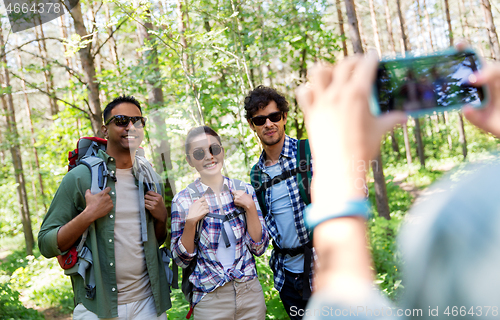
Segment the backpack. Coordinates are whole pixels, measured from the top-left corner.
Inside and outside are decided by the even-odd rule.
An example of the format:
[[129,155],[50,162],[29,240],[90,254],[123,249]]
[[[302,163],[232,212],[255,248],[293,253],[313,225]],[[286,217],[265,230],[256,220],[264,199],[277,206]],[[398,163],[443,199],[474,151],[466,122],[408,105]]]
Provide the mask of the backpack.
[[[182,291],[190,305],[190,309],[185,319],[189,319],[193,311],[193,306],[192,302],[194,285],[189,280],[190,275],[194,272],[197,262],[197,256],[195,256],[187,267],[182,270]],[[205,217],[210,217],[222,220],[223,223],[245,213],[243,209],[236,207],[236,209],[233,213],[225,215],[216,214],[212,213],[208,213]],[[187,188],[193,203],[203,196],[199,193],[194,182],[189,184]],[[194,242],[197,248],[203,220],[200,220],[197,225]],[[244,182],[236,179],[230,179],[233,181],[236,190],[246,190]],[[228,237],[224,227],[222,227],[221,231],[226,247],[230,246]],[[245,221],[245,227],[246,225],[246,219]]]
[[[82,163],[89,168],[91,175],[91,186],[90,190],[92,194],[98,193],[106,188],[108,177],[116,181],[115,175],[108,171],[105,161],[97,156],[99,150],[106,151],[107,141],[108,140],[96,137],[81,137],[77,143],[77,148],[68,153],[68,172]],[[92,257],[90,250],[84,246],[88,233],[90,227],[94,227],[94,222],[92,225],[85,230],[79,243],[75,250],[69,250],[73,253],[76,252],[77,256],[70,260],[79,261],[70,268],[65,268],[61,263],[66,275],[81,275],[86,284],[87,298],[92,299],[95,297],[95,282]],[[159,193],[160,187],[159,180],[151,165],[144,157],[143,149],[139,148],[136,153],[133,170],[139,182],[139,192],[146,192],[151,190]],[[171,256],[170,250],[161,247],[160,251],[162,260],[164,264],[168,282],[172,285],[176,277],[173,272],[169,267]],[[147,234],[146,215],[144,206],[144,202],[140,201],[139,205],[141,221],[141,236],[143,241],[147,241]],[[86,275],[86,269],[90,269],[90,275],[87,284]],[[61,258],[58,255],[58,260],[68,261],[68,258]]]
[[255,190],[256,194],[263,216],[267,215],[267,209],[265,201],[265,193],[268,188],[289,178],[296,176],[298,182],[300,195],[304,203],[307,205],[311,203],[311,191],[310,189],[312,177],[311,156],[309,141],[307,140],[297,140],[296,168],[291,170],[286,171],[270,180],[264,183],[262,181],[262,171],[256,163],[252,168],[250,174],[251,182]]

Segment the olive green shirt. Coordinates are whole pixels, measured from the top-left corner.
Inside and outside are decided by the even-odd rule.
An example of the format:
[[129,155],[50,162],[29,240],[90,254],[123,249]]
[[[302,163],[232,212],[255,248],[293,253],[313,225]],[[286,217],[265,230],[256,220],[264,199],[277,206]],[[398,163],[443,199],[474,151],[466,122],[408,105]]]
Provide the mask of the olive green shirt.
[[[71,276],[76,305],[81,303],[100,318],[109,318],[118,317],[117,307],[118,303],[118,297],[115,267],[116,263],[128,263],[115,258],[114,243],[114,228],[116,200],[115,182],[108,177],[107,186],[111,188],[109,194],[113,202],[114,207],[107,215],[96,220],[94,224],[90,226],[88,236],[84,244],[92,251],[93,265],[95,274],[96,294],[93,300],[87,299],[82,276]],[[65,175],[54,197],[50,207],[45,217],[38,235],[38,241],[41,254],[47,258],[54,257],[63,253],[58,249],[57,234],[60,228],[81,213],[86,208],[85,195],[86,190],[90,189],[91,181],[90,170],[84,165],[79,165]],[[151,214],[147,214],[147,228],[148,240],[144,244],[144,250],[148,273],[158,316],[171,307],[170,290],[155,233],[154,220]],[[116,166],[114,159],[101,150],[97,156],[104,160],[110,172],[114,173]],[[144,195],[140,195],[140,199],[144,199]],[[165,191],[162,189],[162,197]]]

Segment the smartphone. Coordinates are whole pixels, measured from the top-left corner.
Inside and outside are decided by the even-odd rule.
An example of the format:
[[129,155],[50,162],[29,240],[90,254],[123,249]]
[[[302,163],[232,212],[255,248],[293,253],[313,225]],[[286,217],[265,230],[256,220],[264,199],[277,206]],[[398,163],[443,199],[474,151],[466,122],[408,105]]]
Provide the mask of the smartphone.
[[475,87],[470,84],[470,80],[473,73],[481,68],[481,62],[477,54],[471,50],[459,51],[451,49],[443,52],[421,57],[411,57],[380,61],[374,86],[370,107],[373,115],[380,115],[393,110],[401,110],[412,116],[416,117],[460,108],[467,103],[480,109],[487,103],[487,91],[485,87]]

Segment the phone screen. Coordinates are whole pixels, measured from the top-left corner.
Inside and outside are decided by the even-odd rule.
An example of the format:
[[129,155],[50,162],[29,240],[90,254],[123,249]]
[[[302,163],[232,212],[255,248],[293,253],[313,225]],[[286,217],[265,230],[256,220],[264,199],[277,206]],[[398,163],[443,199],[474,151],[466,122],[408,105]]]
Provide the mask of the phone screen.
[[443,108],[468,104],[475,106],[480,106],[484,98],[484,93],[481,87],[474,87],[470,85],[469,77],[477,70],[480,64],[477,56],[471,52],[458,52],[449,54],[380,62],[378,69],[376,84],[377,96],[381,114],[393,110],[400,110],[410,112],[426,109],[433,109],[438,111]]

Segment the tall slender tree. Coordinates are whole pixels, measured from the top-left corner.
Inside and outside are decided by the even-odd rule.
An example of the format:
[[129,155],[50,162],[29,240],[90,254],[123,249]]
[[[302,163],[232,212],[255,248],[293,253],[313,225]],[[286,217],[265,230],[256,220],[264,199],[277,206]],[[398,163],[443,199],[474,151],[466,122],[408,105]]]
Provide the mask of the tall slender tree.
[[491,5],[489,0],[481,0],[481,4],[483,9],[485,20],[489,38],[491,49],[493,53],[493,58],[496,60],[500,59],[500,48],[499,41],[494,22],[493,15],[491,9]]
[[[467,144],[463,118],[462,112],[458,111],[459,125],[459,140],[462,146],[462,151],[464,160],[467,156]],[[447,20],[448,29],[449,33],[449,44],[451,48],[454,44],[454,41],[451,21],[450,14],[449,4],[448,0],[445,0],[445,8]]]
[[[371,161],[371,165],[374,177],[374,183],[376,203],[379,216],[390,219],[390,210],[388,204],[387,192],[385,178],[383,171],[383,164],[381,154],[380,152],[374,161]],[[348,21],[350,26],[351,38],[355,54],[359,53],[360,54],[364,53],[362,44],[359,35],[358,22],[356,14],[354,0],[345,0],[346,8],[348,15]]]
[[[401,39],[403,52],[405,55],[410,49],[409,43],[405,29],[405,21],[402,13],[401,4],[401,0],[396,0],[397,9],[400,26]],[[403,123],[403,129],[407,161],[408,165],[412,163],[412,159],[410,141],[409,141],[407,125]],[[418,121],[416,123],[420,124]],[[418,141],[417,144],[418,146]]]
[[[42,200],[45,211],[47,211],[46,202],[46,197],[44,189],[44,185],[42,176],[41,171],[38,152],[36,145],[36,139],[33,125],[31,109],[27,91],[27,86],[23,76],[21,82],[24,93],[26,114],[27,114],[28,118],[27,120],[30,133],[30,138],[32,146],[33,156],[34,154],[35,163]],[[17,55],[17,59],[20,70],[23,70],[23,65],[20,53],[18,51]],[[36,198],[36,188],[33,192],[35,196],[35,203],[37,203]]]
[[[164,95],[160,67],[159,69],[158,39],[150,33],[155,31],[154,27],[151,21],[151,14],[148,8],[143,9],[139,3],[136,3],[138,12],[143,12],[137,22],[137,28],[141,46],[149,49],[142,51],[142,57],[148,71],[146,79],[148,94],[148,104],[154,111],[164,107]],[[160,142],[154,151],[157,156],[155,160],[156,167],[159,172],[165,170],[166,180],[165,187],[165,204],[169,213],[171,212],[171,202],[176,192],[175,187],[175,183],[167,173],[172,171],[171,148],[168,136],[164,133],[167,132],[164,113],[158,112],[153,112],[152,121],[155,126],[156,137]]]
[[3,107],[6,121],[6,130],[8,138],[10,151],[14,168],[14,174],[17,185],[17,190],[19,210],[24,233],[27,255],[33,255],[34,240],[31,222],[27,192],[26,191],[26,182],[24,174],[21,152],[21,148],[19,142],[19,136],[16,125],[16,120],[13,100],[11,92],[12,90],[7,62],[6,52],[2,26],[0,25],[0,53],[2,66],[1,67],[1,73],[0,82],[4,84],[6,91],[0,96]]
[[348,52],[347,47],[345,34],[344,27],[344,23],[342,11],[341,4],[340,0],[336,0],[336,4],[338,21],[341,38],[342,44],[342,49],[344,57],[348,57]]
[[[88,105],[90,110],[89,115],[92,128],[94,135],[103,138],[103,135],[100,129],[102,124],[102,116],[101,103],[99,93],[99,83],[96,77],[96,71],[94,57],[91,51],[92,47],[92,41],[89,41],[84,47],[79,50],[80,59],[86,82],[88,95]],[[87,31],[83,18],[81,8],[81,3],[78,3],[70,12],[74,22],[75,30],[82,40],[88,40],[88,38],[94,36]]]

